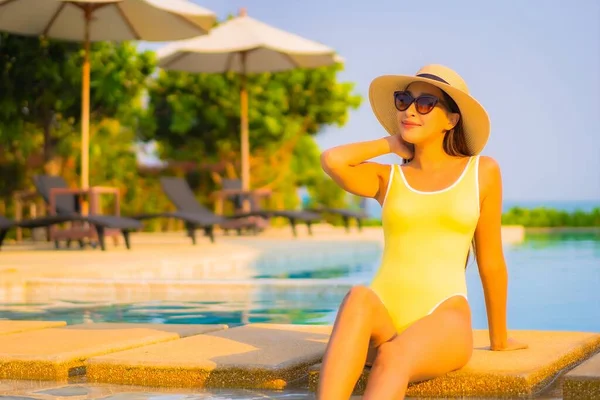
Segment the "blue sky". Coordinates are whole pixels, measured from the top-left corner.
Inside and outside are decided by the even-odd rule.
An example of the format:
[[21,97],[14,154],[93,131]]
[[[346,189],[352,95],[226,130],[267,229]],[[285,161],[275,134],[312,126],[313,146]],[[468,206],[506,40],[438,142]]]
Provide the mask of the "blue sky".
[[[430,0],[425,2],[391,0],[365,1],[274,1],[200,0],[195,2],[214,11],[221,18],[246,6],[249,15],[264,22],[335,48],[347,61],[339,80],[356,82],[356,92],[363,94],[364,102],[360,109],[352,112],[348,124],[342,128],[327,128],[316,138],[322,149],[348,142],[374,139],[387,135],[371,111],[367,95],[369,83],[376,76],[389,73],[413,74],[423,65],[431,63],[446,64],[464,77],[473,95],[488,109],[492,124],[492,133],[484,154],[497,159],[503,171],[504,199],[525,201],[548,200],[596,200],[600,205],[600,3],[596,0],[577,0],[570,3],[555,0],[447,1]],[[383,156],[376,160],[386,163],[400,162],[393,156]]]

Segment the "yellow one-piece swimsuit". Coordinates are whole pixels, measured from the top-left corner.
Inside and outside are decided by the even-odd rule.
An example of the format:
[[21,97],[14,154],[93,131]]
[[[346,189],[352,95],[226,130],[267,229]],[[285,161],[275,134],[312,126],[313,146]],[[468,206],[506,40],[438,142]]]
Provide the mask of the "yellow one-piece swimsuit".
[[478,173],[479,155],[470,158],[460,177],[450,186],[443,190],[426,192],[416,190],[409,185],[400,166],[392,165],[388,185],[382,207],[382,220],[385,242],[381,264],[370,285],[387,309],[398,332],[402,332],[415,321],[431,313],[445,300],[456,295],[467,297],[465,269],[469,249],[479,217],[479,194]]

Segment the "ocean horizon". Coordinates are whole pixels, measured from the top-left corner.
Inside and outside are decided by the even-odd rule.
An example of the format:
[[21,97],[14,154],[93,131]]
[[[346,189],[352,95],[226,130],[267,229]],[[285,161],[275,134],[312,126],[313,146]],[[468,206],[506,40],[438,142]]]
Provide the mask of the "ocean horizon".
[[[504,200],[503,205],[503,212],[506,212],[515,207],[530,209],[542,207],[564,211],[571,213],[577,211],[590,212],[595,208],[600,208],[600,199],[595,200]],[[368,216],[372,218],[381,218],[381,207],[375,199],[365,199],[365,207]],[[310,201],[310,197],[305,187],[298,190],[298,194],[303,204],[308,204]],[[351,198],[356,197],[352,195],[348,194],[348,200],[352,202]]]
[[[548,200],[507,200],[503,202],[503,212],[506,212],[515,207],[519,207],[527,209],[542,207],[554,209],[569,212],[573,212],[578,210],[586,212],[590,212],[595,208],[600,208],[600,200],[586,200],[580,201],[572,200],[568,201]],[[377,201],[373,199],[369,199],[366,203],[367,214],[372,218],[381,218],[381,208]]]

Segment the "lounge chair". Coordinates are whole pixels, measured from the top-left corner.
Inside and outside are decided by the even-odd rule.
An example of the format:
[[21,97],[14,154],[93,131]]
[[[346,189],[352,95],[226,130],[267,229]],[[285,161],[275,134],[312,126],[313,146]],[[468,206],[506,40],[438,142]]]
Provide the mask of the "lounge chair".
[[12,228],[17,226],[16,222],[8,219],[0,215],[0,249],[8,231]]
[[[94,214],[96,202],[99,194],[110,192],[117,194],[117,214],[118,214],[118,191],[113,188],[106,188],[94,187],[86,190],[69,187],[62,177],[50,175],[38,175],[33,178],[36,189],[48,205],[48,216],[22,221],[17,221],[16,224],[21,227],[49,227],[49,239],[54,241],[55,247],[59,249],[59,241],[64,238],[69,246],[72,240],[77,240],[82,248],[84,238],[97,239],[102,250],[106,250],[105,241],[106,236],[116,236],[120,234],[123,236],[127,249],[130,249],[129,233],[143,227],[141,222],[131,218],[122,217],[118,215],[103,215]],[[78,198],[83,195],[88,195],[90,200],[90,215],[81,215]],[[66,229],[59,230],[57,225],[64,222],[70,222],[73,226]]]
[[234,217],[230,218],[217,215],[200,203],[199,203],[190,187],[185,179],[177,177],[162,177],[159,181],[164,192],[169,199],[176,207],[178,211],[136,215],[133,218],[140,220],[164,217],[182,220],[185,224],[188,235],[191,239],[193,244],[196,244],[196,237],[195,232],[197,228],[203,228],[205,235],[209,237],[211,242],[215,242],[214,233],[214,227],[219,226],[240,231],[245,228],[251,227],[252,224],[242,217]]
[[356,210],[339,208],[332,208],[320,206],[309,208],[307,210],[315,212],[325,213],[329,214],[338,215],[342,217],[343,223],[347,232],[349,232],[350,228],[350,220],[355,219],[357,224],[358,230],[362,232],[362,221],[368,218],[368,216],[365,209],[366,205],[366,199],[362,198],[360,202],[360,209]]
[[[296,227],[299,222],[305,223],[307,227],[309,235],[312,235],[312,224],[321,220],[321,216],[316,212],[305,210],[270,210],[262,209],[257,198],[260,196],[270,196],[271,192],[258,190],[243,191],[241,180],[237,179],[222,179],[222,184],[223,190],[220,192],[225,195],[234,202],[236,210],[235,216],[258,216],[268,219],[274,217],[281,217],[286,218],[289,222],[294,236],[297,237],[297,232]],[[245,200],[249,201],[250,205],[250,211],[246,212],[242,211],[242,205]]]
[[[250,228],[251,232],[255,235],[265,230],[269,225],[269,218],[262,215],[257,215],[253,213],[249,213],[245,214],[239,211],[243,209],[243,200],[247,197],[252,206],[251,209],[255,209],[254,205],[258,198],[265,195],[265,192],[259,191],[250,191],[250,195],[244,197],[244,193],[241,189],[241,184],[238,185],[239,180],[231,179],[219,179],[223,189],[212,193],[212,197],[216,199],[217,203],[217,207],[222,214],[225,201],[232,201],[234,208],[234,216],[244,216],[252,225]],[[228,229],[224,228],[225,234],[228,234]]]
[[30,228],[45,227],[49,226],[53,223],[58,223],[62,221],[58,220],[52,221],[51,218],[46,217],[33,219],[29,220],[17,221],[11,220],[1,215],[0,216],[0,249],[8,231],[13,228],[21,227],[22,228]]
[[[58,224],[69,222],[86,222],[94,226],[97,232],[99,243],[102,250],[106,250],[105,247],[104,233],[107,228],[117,228],[121,230],[125,239],[126,247],[130,250],[129,231],[141,228],[141,222],[126,218],[122,218],[111,216],[93,216],[95,215],[85,216],[76,214],[68,215],[52,215],[17,221],[10,220],[0,215],[0,248],[6,235],[10,229],[18,227],[30,229],[44,227],[52,227]],[[54,244],[58,249],[58,244]]]

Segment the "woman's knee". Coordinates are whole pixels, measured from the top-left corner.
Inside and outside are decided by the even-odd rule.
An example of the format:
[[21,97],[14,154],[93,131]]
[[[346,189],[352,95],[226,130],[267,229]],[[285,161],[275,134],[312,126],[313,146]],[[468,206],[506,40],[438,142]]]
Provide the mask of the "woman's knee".
[[375,295],[371,289],[365,286],[358,285],[351,288],[348,292],[344,301],[346,306],[356,308],[372,310],[374,305]]
[[368,287],[362,286],[353,286],[347,293],[341,305],[339,313],[342,315],[342,318],[350,318],[356,321],[360,320],[365,323],[370,323],[374,313],[373,301],[372,296],[375,296]]

